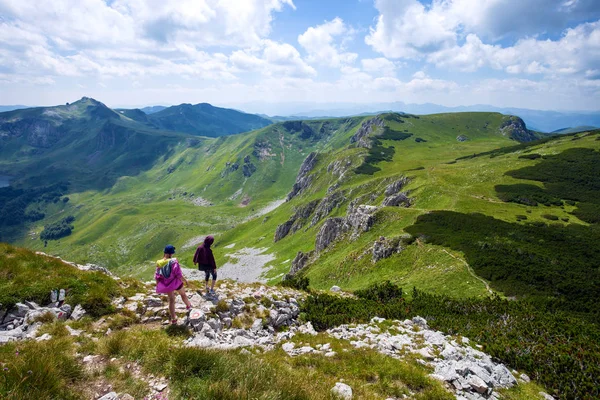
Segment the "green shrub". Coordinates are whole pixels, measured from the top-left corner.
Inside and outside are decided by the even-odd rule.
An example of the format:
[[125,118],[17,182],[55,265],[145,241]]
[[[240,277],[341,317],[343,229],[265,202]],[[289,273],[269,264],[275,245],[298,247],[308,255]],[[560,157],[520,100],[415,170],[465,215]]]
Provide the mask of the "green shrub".
[[357,297],[369,300],[386,303],[393,300],[397,300],[402,298],[402,289],[389,281],[384,282],[379,284],[374,284],[364,289],[355,291],[355,294]]
[[298,275],[292,277],[284,279],[280,284],[281,286],[286,287],[292,288],[298,290],[307,291],[309,287],[309,279],[308,277],[300,276],[296,276]]
[[559,220],[559,217],[554,215],[548,214],[542,214],[542,217],[549,220],[555,221]]
[[533,153],[532,154],[528,154],[517,157],[520,159],[528,159],[533,160],[538,159],[543,157],[539,154]]
[[480,214],[465,214],[448,211],[435,211],[418,217],[415,224],[404,229],[414,235],[426,235],[430,243],[451,248],[464,254],[467,262],[477,274],[489,281],[491,286],[509,296],[525,296],[560,310],[578,313],[596,322],[600,322],[600,277],[596,267],[600,264],[600,225],[585,226],[578,224],[563,225],[559,224],[548,225],[541,221],[523,224],[507,222]]
[[343,324],[369,322],[373,317],[394,318],[405,318],[408,314],[408,309],[403,299],[396,298],[386,303],[365,299],[343,298],[327,294],[313,294],[306,299],[302,306],[301,311],[304,313],[306,320],[311,321],[316,330],[325,330]]
[[531,185],[500,185],[496,187],[499,197],[504,201],[510,201],[530,205],[541,203],[547,205],[562,205],[561,199],[569,200],[569,205],[575,205],[574,201],[580,202],[573,214],[583,221],[596,224],[600,222],[600,174],[600,152],[596,150],[587,148],[570,148],[557,155],[547,156],[538,164],[507,172],[506,175],[519,179],[524,179],[544,182],[544,189]]
[[47,225],[44,226],[44,230],[41,232],[40,237],[41,240],[57,240],[64,237],[69,236],[74,228],[71,224],[76,219],[72,215],[65,218],[58,222]]
[[216,312],[225,312],[229,311],[229,307],[226,301],[224,300],[219,300],[216,306]]

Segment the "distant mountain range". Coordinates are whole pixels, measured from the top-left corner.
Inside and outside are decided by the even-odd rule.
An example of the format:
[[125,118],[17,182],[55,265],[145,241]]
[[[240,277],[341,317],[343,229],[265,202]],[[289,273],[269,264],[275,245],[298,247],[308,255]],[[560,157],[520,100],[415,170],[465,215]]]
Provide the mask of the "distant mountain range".
[[29,108],[28,106],[20,105],[0,105],[0,112],[6,112],[21,109]]
[[216,137],[246,132],[272,124],[270,120],[233,110],[214,107],[209,104],[184,104],[167,108],[152,114],[147,114],[138,109],[123,110],[113,110],[97,100],[85,97],[77,101],[60,106],[27,108],[0,113],[0,170],[22,182],[33,180],[44,182],[68,181],[77,186],[103,188],[112,186],[117,178],[124,175],[134,175],[150,167],[158,157],[168,153],[169,149],[179,145],[195,146],[203,140],[196,137]]
[[247,112],[257,112],[277,116],[270,118],[277,121],[293,119],[309,119],[331,117],[374,115],[384,112],[403,112],[411,114],[424,115],[442,113],[467,112],[497,112],[508,115],[515,115],[521,117],[530,129],[548,133],[564,128],[582,126],[600,127],[600,111],[595,112],[577,111],[550,111],[515,108],[505,108],[479,104],[468,106],[448,107],[431,103],[419,104],[411,104],[400,102],[362,104],[344,103],[319,104],[309,103],[281,103],[275,104],[258,102],[234,105],[236,108],[245,110]]
[[[184,104],[169,107],[158,105],[145,107],[138,109],[115,109],[133,119],[159,128],[214,137],[229,134],[239,133],[265,126],[272,122],[357,116],[374,115],[384,112],[402,112],[421,115],[456,112],[498,112],[508,115],[515,115],[522,118],[529,129],[549,133],[567,133],[560,130],[583,128],[587,129],[600,127],[600,111],[549,111],[507,107],[505,108],[481,104],[477,105],[450,107],[430,103],[420,104],[413,104],[400,102],[363,104],[343,103],[319,104],[317,108],[314,103],[281,103],[275,104],[259,102],[240,104],[235,105],[235,109],[221,108],[202,103],[194,105]],[[28,106],[16,105],[0,106],[0,112],[26,108]],[[148,116],[147,118],[135,110],[140,111]]]

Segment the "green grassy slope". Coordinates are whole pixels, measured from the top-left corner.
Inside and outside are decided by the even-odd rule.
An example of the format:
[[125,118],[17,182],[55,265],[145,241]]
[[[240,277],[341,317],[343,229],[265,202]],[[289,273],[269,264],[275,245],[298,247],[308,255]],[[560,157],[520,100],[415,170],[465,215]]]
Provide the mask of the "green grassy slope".
[[[250,133],[214,139],[203,139],[193,147],[184,142],[173,147],[170,153],[157,159],[152,169],[135,176],[123,176],[109,190],[88,190],[69,194],[69,203],[58,202],[44,205],[45,219],[28,225],[34,240],[22,238],[18,243],[32,248],[45,250],[77,261],[99,263],[122,273],[144,276],[152,268],[151,261],[159,257],[162,247],[168,242],[177,244],[179,257],[188,265],[196,245],[205,234],[226,232],[250,216],[254,215],[274,201],[283,200],[294,182],[299,166],[311,151],[325,148],[333,139],[336,132],[356,129],[362,118],[312,122],[303,125],[301,130],[294,124],[277,124]],[[58,221],[68,215],[75,216],[74,230],[71,236],[55,241],[49,241],[47,249],[37,237],[46,224]]]
[[[374,264],[371,260],[370,248],[380,236],[391,237],[402,235],[406,228],[414,224],[418,216],[436,210],[450,210],[465,213],[476,212],[515,224],[518,216],[526,215],[529,221],[547,221],[545,214],[555,215],[563,225],[568,217],[571,223],[586,224],[570,213],[576,208],[570,205],[533,207],[501,201],[495,189],[496,185],[523,182],[505,173],[540,161],[518,157],[525,153],[556,154],[573,147],[600,148],[600,143],[596,139],[597,135],[582,136],[574,142],[572,136],[558,138],[528,147],[521,145],[515,151],[493,157],[485,156],[456,161],[458,157],[516,144],[497,130],[504,118],[499,114],[469,113],[439,115],[406,120],[403,124],[388,123],[393,130],[408,130],[413,136],[402,141],[384,141],[384,146],[394,146],[393,161],[375,164],[382,169],[372,175],[352,173],[352,169],[359,165],[366,150],[348,147],[324,155],[318,163],[313,184],[304,194],[279,208],[267,222],[254,221],[226,234],[223,240],[227,243],[241,243],[270,248],[278,256],[269,275],[276,280],[290,268],[290,262],[299,250],[305,252],[315,249],[315,237],[323,221],[313,227],[303,229],[273,244],[273,234],[277,226],[287,220],[293,213],[294,208],[325,196],[328,188],[337,183],[347,200],[329,216],[344,216],[348,205],[355,198],[362,204],[381,205],[385,186],[404,174],[412,180],[407,187],[414,202],[411,208],[384,207],[377,212],[375,225],[372,230],[353,241],[344,240],[327,249],[306,271],[313,287],[325,289],[335,284],[347,289],[356,289],[380,280],[389,279],[405,287],[413,286],[459,297],[483,296],[489,292],[485,283],[468,267],[464,253],[459,250],[419,240],[402,252]],[[342,180],[327,171],[327,167],[336,161],[347,159],[351,164]],[[257,230],[269,233],[261,240],[251,233]],[[455,141],[458,134],[465,134],[470,140],[463,142]],[[415,142],[414,137],[420,137],[427,142]]]

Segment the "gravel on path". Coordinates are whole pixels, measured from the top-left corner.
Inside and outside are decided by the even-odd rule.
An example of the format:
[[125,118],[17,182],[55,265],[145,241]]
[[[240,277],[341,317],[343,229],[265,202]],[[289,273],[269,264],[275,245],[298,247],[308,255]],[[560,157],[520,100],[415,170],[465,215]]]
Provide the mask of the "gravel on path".
[[[225,255],[231,260],[218,268],[218,279],[230,279],[245,283],[258,282],[266,282],[266,279],[260,277],[269,269],[264,269],[265,265],[274,260],[275,256],[270,253],[264,253],[269,249],[265,248],[244,248],[234,253]],[[183,273],[187,279],[198,280],[203,280],[205,275],[203,271],[199,271],[194,269],[183,269]]]

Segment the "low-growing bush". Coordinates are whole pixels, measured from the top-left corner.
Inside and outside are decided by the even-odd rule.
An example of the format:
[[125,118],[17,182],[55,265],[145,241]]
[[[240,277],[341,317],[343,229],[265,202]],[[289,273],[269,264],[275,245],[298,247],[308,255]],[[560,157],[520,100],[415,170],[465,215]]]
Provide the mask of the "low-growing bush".
[[559,220],[559,217],[551,214],[542,214],[542,217],[549,220],[555,221]]
[[298,275],[292,277],[284,279],[284,280],[280,282],[280,286],[292,288],[298,290],[307,291],[309,287],[309,279],[308,277],[300,276],[296,276]]
[[69,236],[74,228],[72,224],[76,218],[72,216],[69,216],[58,222],[47,225],[44,226],[44,230],[41,232],[40,237],[41,240],[57,240],[64,237]]
[[533,160],[538,159],[542,157],[540,154],[532,153],[531,154],[527,154],[519,156],[518,158],[521,159],[528,159]]
[[393,300],[397,300],[402,298],[402,289],[389,281],[385,281],[385,282],[372,285],[364,289],[358,290],[354,293],[357,297],[369,300],[386,303]]
[[229,311],[229,307],[226,301],[224,300],[219,300],[216,306],[216,312],[225,312]]

